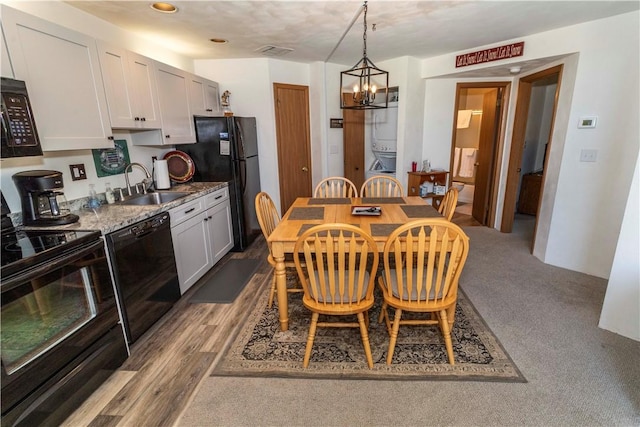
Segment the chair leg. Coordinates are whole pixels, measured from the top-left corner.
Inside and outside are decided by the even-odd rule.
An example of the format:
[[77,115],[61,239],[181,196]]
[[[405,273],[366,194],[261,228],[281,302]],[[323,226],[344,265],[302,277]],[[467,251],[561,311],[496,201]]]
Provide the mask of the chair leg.
[[449,362],[451,365],[455,365],[455,363],[452,345],[451,333],[447,316],[447,310],[441,310],[439,314],[440,320],[440,326],[444,337],[445,345],[448,357]]
[[363,313],[358,313],[357,315],[359,326],[360,324],[360,329],[362,340],[367,362],[369,368],[373,368],[373,363],[368,334],[367,328],[365,320]]
[[396,309],[393,327],[390,334],[390,340],[386,364],[389,365],[391,364],[393,356],[398,334],[400,324],[400,320],[402,313],[402,309]]
[[272,306],[276,290],[276,283],[275,268],[272,273],[272,277],[271,286],[268,303],[268,308],[271,308]]
[[310,327],[307,342],[303,364],[304,368],[308,367],[311,354],[313,343],[315,336],[319,315],[318,313],[313,312],[312,315]]

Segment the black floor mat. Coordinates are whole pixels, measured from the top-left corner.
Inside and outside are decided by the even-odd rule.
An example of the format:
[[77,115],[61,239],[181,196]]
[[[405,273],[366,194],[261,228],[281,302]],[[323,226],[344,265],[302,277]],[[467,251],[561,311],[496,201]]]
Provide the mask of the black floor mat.
[[250,280],[260,263],[259,259],[231,259],[219,270],[199,289],[195,293],[189,300],[190,303],[232,303]]

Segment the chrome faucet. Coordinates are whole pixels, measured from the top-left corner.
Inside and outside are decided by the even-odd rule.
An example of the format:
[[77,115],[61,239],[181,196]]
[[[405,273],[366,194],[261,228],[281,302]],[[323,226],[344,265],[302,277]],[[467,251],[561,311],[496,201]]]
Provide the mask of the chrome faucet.
[[133,166],[137,166],[143,170],[146,176],[143,182],[143,193],[146,194],[147,184],[151,179],[151,175],[149,171],[142,163],[133,162],[126,165],[124,171],[125,179],[128,195],[131,196],[132,194],[131,187],[128,174],[128,170],[133,168]]

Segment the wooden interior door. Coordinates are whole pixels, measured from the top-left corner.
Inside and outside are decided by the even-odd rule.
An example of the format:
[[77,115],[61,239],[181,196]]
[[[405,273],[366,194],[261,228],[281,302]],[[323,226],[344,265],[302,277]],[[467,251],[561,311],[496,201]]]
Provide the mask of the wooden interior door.
[[494,163],[494,158],[497,146],[497,138],[499,134],[499,126],[497,120],[500,116],[499,97],[501,89],[495,88],[486,92],[483,96],[482,118],[481,122],[478,149],[475,166],[476,170],[475,186],[472,209],[472,217],[482,224],[487,225],[490,207],[491,195],[491,179],[493,175]]
[[285,213],[297,197],[311,197],[312,193],[310,144],[309,91],[307,86],[274,83],[274,96],[276,127],[281,214]]
[[[365,114],[364,110],[357,110],[343,109],[343,131],[344,177],[352,181],[359,191],[363,184],[365,179],[364,170],[364,120]],[[350,104],[348,103],[353,103],[352,94],[347,93],[343,94],[345,106]]]
[[[508,234],[512,231],[516,207],[518,189],[520,185],[520,177],[522,158],[523,154],[532,88],[534,82],[546,80],[552,77],[557,81],[555,100],[551,121],[549,140],[546,151],[545,166],[551,149],[553,129],[562,73],[562,64],[524,77],[519,82],[512,136],[511,149],[509,160],[501,226],[500,231]],[[542,193],[544,186],[544,173],[543,175],[539,200],[542,200]],[[535,243],[535,233],[537,229],[537,215],[532,248]]]

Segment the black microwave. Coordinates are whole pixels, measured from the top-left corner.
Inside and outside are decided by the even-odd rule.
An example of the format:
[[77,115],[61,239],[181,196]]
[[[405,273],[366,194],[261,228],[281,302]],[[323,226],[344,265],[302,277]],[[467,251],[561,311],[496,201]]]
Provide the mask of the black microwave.
[[6,158],[30,156],[39,156],[43,155],[27,91],[25,82],[23,81],[2,77],[0,82],[1,100],[1,158]]

